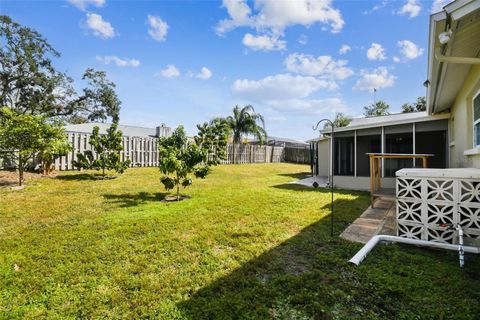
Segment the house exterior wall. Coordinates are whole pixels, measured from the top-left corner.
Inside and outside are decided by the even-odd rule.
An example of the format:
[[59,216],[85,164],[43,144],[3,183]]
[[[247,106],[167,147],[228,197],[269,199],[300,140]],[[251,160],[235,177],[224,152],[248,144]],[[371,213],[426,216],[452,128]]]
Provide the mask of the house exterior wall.
[[480,89],[480,65],[474,65],[471,69],[463,85],[454,102],[450,112],[449,130],[450,134],[449,138],[450,156],[450,167],[471,167],[480,168],[480,147],[474,147],[473,136],[473,99]]
[[319,171],[317,175],[322,176],[327,176],[329,175],[330,167],[330,150],[329,152],[330,146],[329,139],[325,139],[318,142],[318,169]]

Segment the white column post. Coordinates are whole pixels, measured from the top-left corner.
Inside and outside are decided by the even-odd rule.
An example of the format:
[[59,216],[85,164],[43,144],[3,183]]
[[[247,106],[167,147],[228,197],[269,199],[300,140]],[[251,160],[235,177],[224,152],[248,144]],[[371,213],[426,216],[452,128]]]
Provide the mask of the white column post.
[[[412,125],[413,142],[413,153],[415,156],[416,152],[416,124],[415,121]],[[413,167],[417,166],[416,165],[416,160],[417,159],[413,158]]]
[[354,133],[354,175],[356,178],[357,174],[357,130],[355,130]]
[[[381,132],[381,152],[382,154],[385,153],[385,131],[383,126],[382,125]],[[383,179],[385,172],[385,160],[382,156],[381,161],[381,176]]]

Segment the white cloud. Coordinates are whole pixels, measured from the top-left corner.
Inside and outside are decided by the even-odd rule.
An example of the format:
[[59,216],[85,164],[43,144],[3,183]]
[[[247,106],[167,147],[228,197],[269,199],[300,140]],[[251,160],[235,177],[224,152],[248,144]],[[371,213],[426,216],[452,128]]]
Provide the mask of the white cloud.
[[362,70],[361,74],[361,78],[357,80],[357,81],[353,88],[355,90],[367,90],[371,91],[374,89],[378,89],[382,88],[391,87],[394,85],[396,78],[395,76],[389,74],[388,69],[384,67],[380,67],[375,69],[371,72],[365,71],[367,70]]
[[373,6],[371,10],[366,10],[361,13],[366,15],[374,13],[374,12],[379,10],[387,6],[387,2],[388,1],[384,0],[382,2]]
[[397,63],[401,61],[401,60],[398,56],[394,56],[393,55],[392,60]]
[[386,59],[385,50],[382,46],[382,45],[376,43],[372,43],[371,47],[367,50],[367,58],[370,60],[384,60]]
[[200,73],[196,75],[196,77],[203,80],[207,80],[207,79],[211,78],[212,74],[212,73],[208,68],[204,67],[202,67]]
[[253,7],[257,10],[256,14],[252,14],[252,10],[245,0],[223,0],[223,5],[227,10],[229,18],[222,20],[217,24],[216,29],[217,33],[222,34],[238,27],[251,27],[260,30],[268,30],[275,34],[282,34],[286,27],[299,24],[307,27],[316,23],[321,23],[330,27],[331,32],[340,32],[344,25],[344,21],[339,10],[334,8],[331,0],[316,1],[306,0],[287,1],[267,0],[255,0]]
[[255,101],[262,100],[260,101],[305,98],[319,89],[336,89],[337,87],[334,82],[316,78],[311,76],[305,76],[286,74],[276,74],[278,75],[269,76],[259,80],[238,79],[234,83],[232,89],[235,94],[244,98]]
[[344,44],[344,46],[343,44],[339,50],[339,54],[343,55],[344,54],[345,54],[350,51],[351,51],[351,47],[348,45]]
[[96,7],[103,7],[106,1],[104,0],[66,0],[70,3],[76,7],[81,10],[86,10],[86,8],[90,5],[92,5]]
[[261,35],[255,36],[247,32],[243,38],[243,44],[251,49],[255,51],[260,50],[264,51],[285,50],[286,45],[286,41],[279,40],[278,36],[273,36]]
[[171,78],[180,76],[180,72],[175,65],[167,65],[164,69],[160,71],[159,75],[160,75],[167,78]]
[[346,67],[348,61],[344,60],[335,60],[330,56],[319,56],[316,58],[310,55],[296,53],[291,54],[285,59],[284,64],[288,71],[304,75],[320,77],[330,81],[341,80],[345,79],[353,75],[353,69]]
[[414,43],[408,40],[401,40],[403,41],[398,41],[397,43],[398,47],[399,45],[400,51],[405,58],[411,60],[411,59],[415,59],[419,57],[423,54],[424,50],[424,49],[419,47]]
[[305,35],[303,34],[299,37],[298,42],[298,43],[302,45],[306,45],[308,42],[308,37]]
[[453,1],[451,0],[434,0],[432,4],[431,11],[431,13],[436,13],[443,10],[443,7],[447,5],[449,3]]
[[110,64],[111,63],[117,65],[115,66],[124,67],[137,67],[140,65],[140,61],[135,59],[130,59],[126,58],[122,59],[116,56],[96,56],[96,60],[102,62],[106,64]]
[[94,35],[100,38],[105,39],[111,38],[115,36],[115,32],[114,29],[111,24],[103,19],[102,16],[94,13],[87,13],[86,27],[92,31]]
[[403,15],[409,15],[409,18],[412,18],[418,16],[421,10],[421,7],[417,1],[418,0],[407,0],[407,1],[404,5],[398,12],[398,14]]
[[169,26],[168,26],[167,22],[164,21],[159,17],[151,15],[148,15],[148,23],[150,27],[148,31],[148,34],[155,40],[159,42],[165,41]]

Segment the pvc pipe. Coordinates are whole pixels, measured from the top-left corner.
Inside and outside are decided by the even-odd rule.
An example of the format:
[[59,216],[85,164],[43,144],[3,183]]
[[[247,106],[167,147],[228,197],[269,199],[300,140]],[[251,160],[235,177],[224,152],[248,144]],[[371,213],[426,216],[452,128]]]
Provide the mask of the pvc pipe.
[[[400,237],[396,236],[384,235],[376,235],[367,242],[357,253],[348,261],[356,265],[360,264],[371,250],[381,241],[394,242],[422,246],[458,251],[459,247],[458,245],[445,243],[427,241]],[[464,252],[480,254],[480,247],[464,246],[463,248]]]

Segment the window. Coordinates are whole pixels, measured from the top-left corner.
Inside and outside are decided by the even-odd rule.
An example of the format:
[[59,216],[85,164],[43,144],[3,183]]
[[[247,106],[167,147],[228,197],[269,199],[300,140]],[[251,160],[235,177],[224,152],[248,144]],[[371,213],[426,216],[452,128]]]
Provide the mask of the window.
[[480,146],[480,92],[474,97],[473,102],[473,117],[474,137],[474,147],[479,146]]

